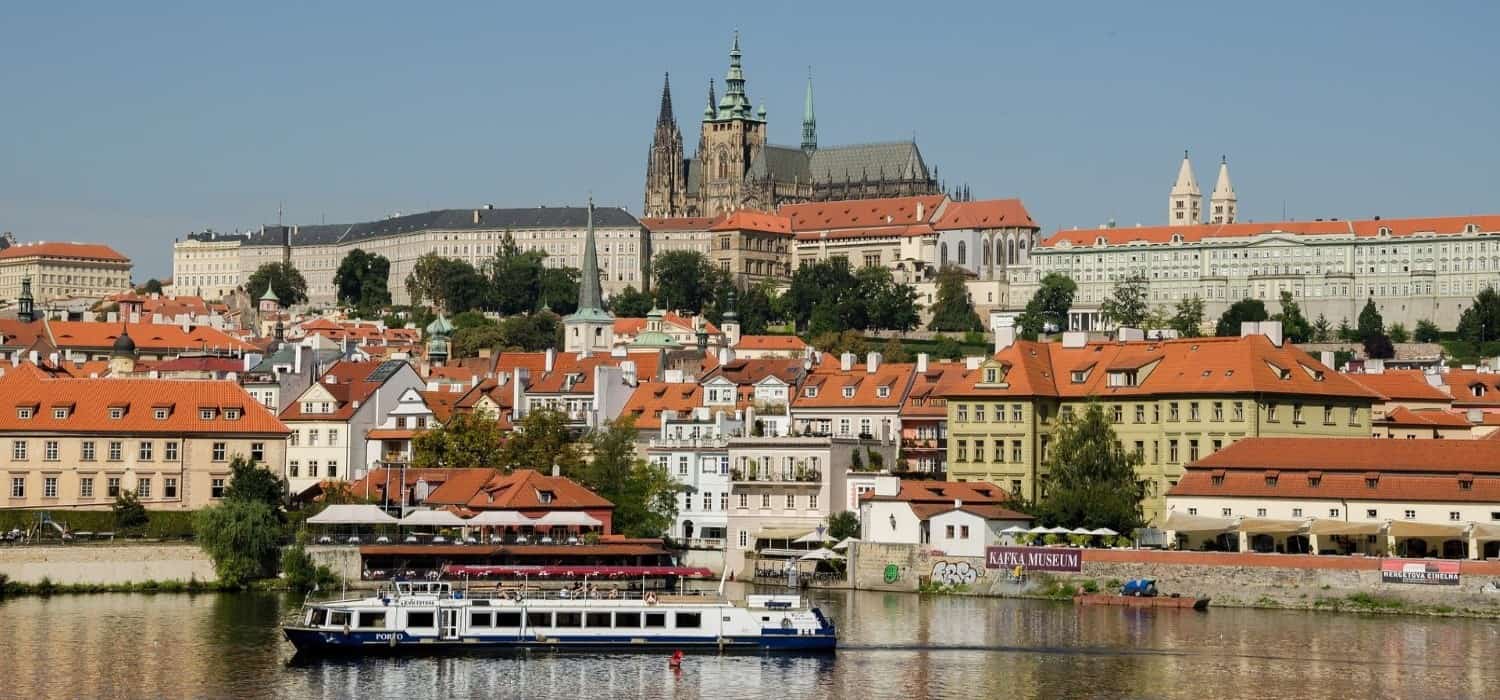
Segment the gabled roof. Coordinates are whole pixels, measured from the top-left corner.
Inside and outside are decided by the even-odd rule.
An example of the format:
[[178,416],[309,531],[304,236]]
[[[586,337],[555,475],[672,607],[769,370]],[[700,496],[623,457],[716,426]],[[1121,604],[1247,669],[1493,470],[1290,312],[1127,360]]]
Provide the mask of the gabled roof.
[[[841,409],[900,408],[911,384],[915,365],[908,363],[880,363],[874,372],[868,372],[865,365],[855,365],[850,371],[842,371],[837,362],[822,364],[806,376],[791,401],[793,409]],[[817,387],[816,396],[807,396],[807,387]],[[889,391],[882,397],[879,390],[883,386]],[[845,396],[845,388],[852,389],[852,396]]]
[[1500,374],[1462,369],[1451,369],[1442,375],[1444,383],[1453,397],[1453,406],[1463,408],[1493,408],[1500,407]]
[[[615,317],[613,324],[613,331],[616,337],[637,335],[645,329],[648,319],[635,317]],[[673,312],[665,312],[663,319],[663,326],[675,326],[678,330],[690,332],[694,331],[694,320],[690,317],[685,317]],[[719,328],[705,319],[704,324],[704,330],[711,335],[716,335],[721,332]]]
[[[497,469],[462,470],[453,475],[440,487],[432,492],[427,500],[428,504],[461,506],[474,510],[571,510],[613,508],[613,504],[568,478],[547,476],[535,470],[519,469],[507,475]],[[551,502],[542,503],[540,496],[543,491],[552,494]]]
[[1500,475],[1500,443],[1484,440],[1412,440],[1381,438],[1283,438],[1258,437],[1241,439],[1189,466],[1200,469],[1293,469],[1360,472],[1405,472],[1422,473],[1467,472]]
[[1425,374],[1415,370],[1388,370],[1379,374],[1363,374],[1353,373],[1344,375],[1351,380],[1381,397],[1385,401],[1416,401],[1449,403],[1452,398],[1442,390],[1428,382]]
[[1402,406],[1398,406],[1387,413],[1382,423],[1394,426],[1468,429],[1472,425],[1466,416],[1440,409],[1414,410]]
[[737,350],[763,351],[774,352],[804,352],[808,346],[798,335],[743,335],[734,347]]
[[[320,376],[313,387],[309,387],[281,413],[282,420],[340,421],[350,419],[358,409],[356,403],[363,405],[375,392],[404,367],[411,367],[406,360],[368,361],[363,362],[344,360],[336,363]],[[333,399],[333,411],[326,413],[304,413],[302,399],[315,389],[326,391]]]
[[757,384],[768,377],[774,376],[789,385],[795,385],[802,377],[804,373],[801,359],[792,358],[738,358],[710,370],[703,375],[701,381],[706,382],[716,377],[721,376],[738,385],[744,386]]
[[34,242],[17,244],[0,250],[0,260],[38,257],[80,259],[128,263],[129,259],[109,246],[102,244],[90,244],[66,242]]
[[870,492],[864,493],[864,500],[877,501],[897,501],[915,504],[946,504],[951,506],[955,500],[960,500],[967,504],[1001,504],[1009,502],[1009,494],[1000,487],[992,483],[980,481],[968,482],[908,480],[902,479],[900,483],[898,494],[883,496]]
[[109,323],[86,321],[46,321],[46,327],[55,346],[60,349],[105,350],[112,348],[123,327],[134,342],[139,352],[163,354],[197,350],[226,352],[254,350],[253,346],[212,327],[199,325],[190,326],[184,331],[182,326],[165,323]]
[[620,417],[631,416],[635,418],[635,428],[645,430],[655,430],[661,428],[661,418],[663,411],[676,411],[679,417],[684,417],[698,407],[703,406],[703,386],[697,383],[673,383],[649,381],[639,384],[621,409]]
[[947,200],[945,194],[859,200],[844,200],[785,205],[779,208],[778,213],[789,218],[794,232],[835,230],[840,229],[864,229],[875,227],[927,225],[936,217],[938,208]]
[[945,418],[947,409],[944,394],[947,388],[963,380],[966,370],[964,364],[946,361],[930,364],[927,372],[914,374],[913,384],[902,407],[901,416],[911,418]]
[[[289,432],[285,425],[234,382],[224,381],[128,378],[52,378],[30,364],[5,367],[0,378],[0,431],[51,432],[105,432],[131,434],[235,434],[284,435]],[[19,419],[17,407],[39,405],[73,407],[63,419],[55,418],[52,410],[38,410],[28,419]],[[157,407],[171,407],[165,418],[158,420],[154,412]],[[111,406],[125,409],[121,418],[109,418]],[[212,418],[203,420],[199,408],[214,407]],[[240,417],[232,420],[226,417],[225,409],[238,409]]]
[[[602,366],[618,366],[627,360],[635,362],[638,377],[647,378],[655,375],[660,357],[656,351],[627,353],[625,357],[616,357],[611,354],[595,354],[584,358],[574,353],[564,353],[557,355],[552,371],[533,376],[527,391],[531,394],[591,394],[594,387],[594,368]],[[569,385],[569,377],[575,380]]]
[[1500,214],[1397,219],[1260,222],[1224,224],[1205,224],[1185,226],[1153,226],[1125,228],[1082,229],[1057,231],[1037,245],[1041,249],[1055,248],[1064,243],[1074,247],[1094,246],[1101,237],[1109,246],[1133,243],[1169,243],[1177,236],[1185,243],[1217,238],[1246,238],[1266,234],[1285,234],[1291,236],[1327,236],[1378,237],[1386,230],[1391,237],[1407,237],[1421,234],[1450,235],[1462,234],[1471,223],[1481,232],[1500,232]]
[[942,215],[932,222],[933,228],[937,230],[973,229],[977,230],[1008,227],[1039,229],[1019,199],[994,199],[988,200],[950,202],[943,208]]

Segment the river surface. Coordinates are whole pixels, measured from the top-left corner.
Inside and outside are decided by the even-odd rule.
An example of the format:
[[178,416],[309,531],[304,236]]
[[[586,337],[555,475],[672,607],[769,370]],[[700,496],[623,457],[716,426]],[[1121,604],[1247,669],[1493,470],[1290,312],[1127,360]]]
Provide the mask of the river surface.
[[1202,698],[1500,698],[1500,623],[1478,620],[1221,609],[1204,613],[1075,607],[1066,603],[838,591],[813,594],[839,626],[842,647],[835,656],[784,658],[753,655],[690,655],[681,673],[669,672],[664,654],[518,654],[498,656],[296,661],[275,624],[289,603],[277,594],[118,594],[18,598],[0,603],[0,697],[341,697],[418,699],[452,697],[525,698],[805,698]]

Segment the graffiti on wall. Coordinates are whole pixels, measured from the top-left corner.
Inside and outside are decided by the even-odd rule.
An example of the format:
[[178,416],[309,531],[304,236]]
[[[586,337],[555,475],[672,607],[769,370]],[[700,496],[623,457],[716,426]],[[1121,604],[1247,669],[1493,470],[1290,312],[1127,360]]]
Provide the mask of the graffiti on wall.
[[950,562],[938,560],[934,563],[931,576],[931,582],[946,585],[970,585],[975,583],[982,574],[981,570],[966,561]]
[[883,573],[884,582],[887,584],[894,584],[899,580],[901,572],[900,567],[896,564],[887,564]]

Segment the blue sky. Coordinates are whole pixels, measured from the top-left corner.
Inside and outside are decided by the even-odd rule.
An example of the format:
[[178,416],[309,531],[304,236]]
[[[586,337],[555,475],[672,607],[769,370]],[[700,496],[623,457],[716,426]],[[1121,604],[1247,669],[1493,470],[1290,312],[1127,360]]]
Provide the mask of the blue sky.
[[731,32],[740,29],[749,96],[769,109],[772,142],[797,143],[804,75],[813,66],[821,144],[915,138],[946,181],[969,183],[976,197],[1020,196],[1044,229],[1161,222],[1181,151],[1191,149],[1202,189],[1211,189],[1218,156],[1228,154],[1244,219],[1346,217],[1496,213],[1500,55],[1491,33],[1500,23],[1500,3],[1144,3],[942,3],[560,3],[29,3],[7,7],[0,39],[0,227],[25,240],[105,240],[135,259],[137,280],[169,273],[171,239],[207,227],[232,231],[274,222],[281,202],[289,223],[358,221],[431,208],[580,203],[587,195],[640,212],[645,163],[664,71],[671,71],[678,117],[691,152],[709,76],[722,81]]

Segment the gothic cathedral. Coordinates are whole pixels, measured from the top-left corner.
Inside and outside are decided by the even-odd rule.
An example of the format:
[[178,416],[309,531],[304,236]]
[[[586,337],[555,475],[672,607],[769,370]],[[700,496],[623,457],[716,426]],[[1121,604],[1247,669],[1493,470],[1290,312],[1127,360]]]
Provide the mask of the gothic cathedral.
[[783,204],[940,193],[935,170],[930,173],[914,140],[824,148],[817,147],[811,75],[808,79],[803,115],[801,144],[797,147],[767,144],[767,112],[764,105],[755,110],[746,93],[738,33],[734,37],[722,99],[716,99],[712,80],[700,127],[700,137],[695,158],[684,158],[682,136],[673,114],[669,78],[665,81],[646,173],[644,218],[715,216],[739,209],[770,210]]

